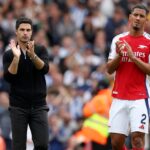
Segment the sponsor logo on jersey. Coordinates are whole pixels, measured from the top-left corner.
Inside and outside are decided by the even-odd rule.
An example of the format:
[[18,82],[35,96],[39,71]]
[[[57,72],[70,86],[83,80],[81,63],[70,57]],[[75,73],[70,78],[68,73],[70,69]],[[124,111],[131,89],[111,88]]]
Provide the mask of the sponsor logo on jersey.
[[[124,50],[122,58],[122,62],[132,62],[132,60],[128,57],[128,53],[125,51]],[[146,53],[142,52],[136,51],[138,52],[133,52],[134,55],[138,58],[145,58],[145,54]]]

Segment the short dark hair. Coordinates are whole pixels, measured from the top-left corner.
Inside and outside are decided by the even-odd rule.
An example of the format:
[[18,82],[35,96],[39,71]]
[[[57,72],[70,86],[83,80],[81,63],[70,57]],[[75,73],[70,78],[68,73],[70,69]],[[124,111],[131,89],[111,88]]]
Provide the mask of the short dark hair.
[[132,8],[131,13],[135,10],[134,9],[138,8],[141,9],[145,10],[146,14],[150,13],[149,12],[148,8],[144,5],[142,4],[138,4],[136,5]]
[[32,25],[31,26],[32,29],[33,27],[32,20],[28,18],[24,17],[21,17],[17,19],[16,24],[16,29],[18,29],[20,25],[20,24],[25,23]]

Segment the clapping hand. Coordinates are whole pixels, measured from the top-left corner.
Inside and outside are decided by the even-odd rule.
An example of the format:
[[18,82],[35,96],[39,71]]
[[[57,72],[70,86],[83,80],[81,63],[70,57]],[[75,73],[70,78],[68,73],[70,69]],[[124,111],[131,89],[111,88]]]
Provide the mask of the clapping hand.
[[16,43],[15,40],[11,39],[13,40],[10,40],[10,44],[9,45],[12,50],[14,57],[19,58],[20,58],[21,53],[20,46],[18,44],[16,47]]
[[119,56],[123,56],[123,51],[125,47],[125,43],[122,41],[117,41],[116,44],[117,50],[117,54],[118,52]]
[[135,56],[130,45],[124,40],[125,45],[128,55],[128,56],[132,61],[135,57]]
[[29,57],[31,58],[35,55],[34,48],[34,41],[29,41],[27,44],[27,49],[26,50]]

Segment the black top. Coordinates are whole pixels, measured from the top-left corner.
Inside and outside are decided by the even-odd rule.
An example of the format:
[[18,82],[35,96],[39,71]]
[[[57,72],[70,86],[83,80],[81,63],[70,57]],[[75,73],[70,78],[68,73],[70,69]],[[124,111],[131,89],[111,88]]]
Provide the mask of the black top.
[[36,55],[44,61],[44,67],[40,70],[36,69],[33,63],[30,58],[26,55],[25,56],[21,50],[21,54],[19,62],[18,70],[17,74],[14,75],[9,72],[8,69],[13,59],[13,55],[12,50],[9,50],[4,53],[3,58],[4,75],[4,79],[10,83],[10,106],[20,107],[23,108],[27,108],[38,107],[46,105],[45,96],[46,98],[46,84],[45,77],[44,75],[48,72],[49,68],[48,61],[48,54],[44,46],[35,46],[35,51]]

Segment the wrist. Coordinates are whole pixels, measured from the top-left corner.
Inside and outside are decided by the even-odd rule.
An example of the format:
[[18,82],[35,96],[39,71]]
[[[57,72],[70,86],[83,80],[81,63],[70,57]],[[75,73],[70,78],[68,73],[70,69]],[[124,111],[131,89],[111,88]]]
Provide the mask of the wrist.
[[130,58],[133,62],[137,60],[137,57],[133,56],[134,57]]
[[18,57],[14,56],[13,58],[15,61],[19,61],[20,57]]
[[35,54],[31,57],[29,58],[33,61],[37,59],[37,55]]
[[122,55],[118,53],[117,58],[121,58],[122,56]]

